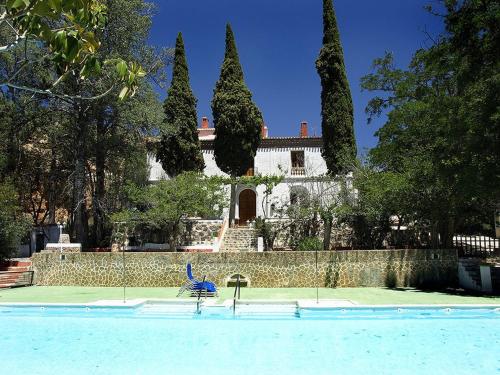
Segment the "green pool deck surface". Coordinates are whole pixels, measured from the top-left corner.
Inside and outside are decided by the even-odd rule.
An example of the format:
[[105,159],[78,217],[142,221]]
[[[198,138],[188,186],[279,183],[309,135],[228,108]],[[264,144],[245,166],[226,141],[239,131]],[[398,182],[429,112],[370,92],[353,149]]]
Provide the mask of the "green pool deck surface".
[[[488,305],[500,304],[500,296],[476,296],[457,291],[424,291],[410,288],[404,289],[370,288],[341,288],[337,289],[319,288],[319,299],[346,299],[361,305],[404,305],[408,304],[425,305],[481,304]],[[39,286],[8,289],[0,289],[0,303],[21,302],[44,303],[88,303],[100,300],[123,300],[123,288],[113,287],[71,287],[57,286],[51,287]],[[258,300],[285,300],[316,299],[316,288],[241,288],[241,299]],[[143,288],[131,287],[126,289],[126,299],[172,299],[176,297],[178,288]],[[218,301],[233,299],[234,288],[220,288]]]

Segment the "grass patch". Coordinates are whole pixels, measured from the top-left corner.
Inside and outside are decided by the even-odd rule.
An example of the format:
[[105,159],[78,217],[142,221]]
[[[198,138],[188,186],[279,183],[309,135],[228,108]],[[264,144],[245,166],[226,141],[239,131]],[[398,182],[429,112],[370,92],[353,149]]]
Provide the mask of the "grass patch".
[[[476,296],[451,290],[439,291],[426,291],[408,288],[402,289],[372,288],[340,288],[336,289],[319,288],[319,299],[347,299],[360,304],[380,305],[393,304],[500,304],[500,296]],[[87,303],[99,300],[111,299],[118,300],[123,299],[123,288],[111,287],[70,287],[58,286],[52,287],[34,286],[28,287],[0,290],[0,303],[19,302],[50,303]],[[278,300],[316,299],[316,288],[241,288],[241,299]],[[126,288],[126,299],[146,298],[154,298],[171,299],[176,297],[178,288],[131,288]],[[221,288],[219,292],[219,300],[233,299],[234,288]]]

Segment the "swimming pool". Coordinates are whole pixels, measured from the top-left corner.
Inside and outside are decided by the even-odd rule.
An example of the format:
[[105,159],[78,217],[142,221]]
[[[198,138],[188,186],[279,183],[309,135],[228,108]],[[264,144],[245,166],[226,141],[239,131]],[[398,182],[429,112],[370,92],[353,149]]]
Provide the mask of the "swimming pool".
[[0,306],[0,359],[2,373],[9,374],[274,374],[445,374],[492,374],[500,372],[500,310],[491,308],[370,308],[298,309],[290,305],[268,305],[261,307],[238,306],[235,317],[230,308],[223,306],[202,308],[201,314],[196,314],[194,305],[145,304],[135,308],[121,308],[58,306]]

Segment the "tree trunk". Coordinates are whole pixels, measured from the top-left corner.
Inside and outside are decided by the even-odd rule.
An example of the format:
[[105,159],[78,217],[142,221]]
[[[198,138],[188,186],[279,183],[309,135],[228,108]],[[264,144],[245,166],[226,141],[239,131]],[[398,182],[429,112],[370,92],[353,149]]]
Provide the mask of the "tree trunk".
[[330,218],[326,218],[325,220],[324,218],[324,233],[323,250],[327,251],[330,250],[331,236],[332,225],[332,221]]
[[433,249],[438,249],[440,246],[439,236],[439,232],[438,227],[439,227],[438,222],[432,221],[431,224],[431,244]]
[[234,227],[235,217],[236,195],[236,184],[232,183],[231,184],[231,191],[230,202],[229,221],[230,227]]
[[106,153],[106,149],[104,145],[105,129],[104,125],[98,120],[97,127],[97,136],[95,154],[95,166],[96,180],[93,204],[93,217],[94,221],[93,232],[93,238],[96,246],[101,246],[104,236],[104,222],[105,214],[103,205],[105,197],[105,175]]
[[440,227],[439,231],[441,240],[442,247],[445,249],[452,249],[453,247],[453,239],[455,227],[455,221],[453,217],[446,217],[448,218],[442,220],[440,223]]
[[47,204],[49,213],[48,220],[48,224],[56,224],[56,188],[57,178],[56,174],[57,166],[55,153],[52,149],[50,170],[48,192],[48,200]]
[[169,247],[170,251],[177,252],[178,241],[180,226],[180,219],[176,222],[171,223],[169,230]]
[[82,247],[87,245],[87,234],[86,227],[88,227],[88,223],[85,223],[86,219],[85,205],[86,173],[86,164],[87,158],[86,151],[88,132],[88,125],[84,114],[82,113],[83,109],[79,107],[78,114],[79,112],[78,119],[76,126],[76,133],[75,166],[73,180],[73,204],[72,211],[74,219],[73,220],[73,227],[75,239],[77,242],[82,244]]
[[20,127],[25,125],[21,115],[22,111],[18,107],[18,97],[15,93],[15,89],[9,88],[9,95],[12,99],[15,104],[17,109],[12,120],[8,124],[9,128],[6,143],[5,142],[7,154],[6,163],[4,170],[4,176],[15,176],[18,170],[21,151],[19,145],[19,139],[18,134]]

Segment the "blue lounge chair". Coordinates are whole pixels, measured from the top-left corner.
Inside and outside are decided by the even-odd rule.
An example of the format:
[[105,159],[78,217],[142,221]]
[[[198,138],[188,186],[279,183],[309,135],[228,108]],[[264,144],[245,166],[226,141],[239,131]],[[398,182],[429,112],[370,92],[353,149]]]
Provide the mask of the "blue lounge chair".
[[218,296],[217,289],[214,283],[209,281],[200,281],[193,277],[192,272],[192,267],[189,262],[186,267],[186,272],[188,280],[180,289],[177,296],[178,297],[186,291],[190,291],[191,295],[197,296],[200,291],[202,296]]

